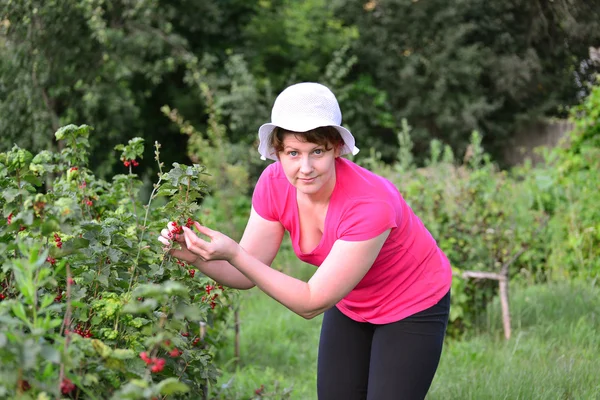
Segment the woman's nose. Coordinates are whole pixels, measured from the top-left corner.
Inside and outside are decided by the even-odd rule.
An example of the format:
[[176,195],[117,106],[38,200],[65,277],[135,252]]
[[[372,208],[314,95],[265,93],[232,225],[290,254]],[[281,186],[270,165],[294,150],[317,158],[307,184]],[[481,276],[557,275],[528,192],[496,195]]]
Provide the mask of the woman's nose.
[[300,171],[301,173],[305,175],[309,175],[312,172],[313,168],[312,163],[309,157],[303,157],[301,162]]

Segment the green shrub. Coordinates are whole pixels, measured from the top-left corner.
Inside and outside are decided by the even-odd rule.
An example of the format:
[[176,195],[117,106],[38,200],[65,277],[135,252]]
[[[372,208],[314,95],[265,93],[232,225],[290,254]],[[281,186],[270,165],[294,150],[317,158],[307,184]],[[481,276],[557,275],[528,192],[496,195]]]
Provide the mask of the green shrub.
[[587,280],[592,279],[597,280],[600,276],[600,122],[600,86],[596,85],[583,103],[572,109],[570,119],[575,127],[570,134],[566,143],[547,154],[547,167],[540,169],[549,176],[552,184],[548,189],[553,197],[552,217],[550,221],[548,236],[549,253],[548,266],[556,279],[574,278]]
[[597,280],[600,275],[600,166],[600,86],[596,86],[582,104],[572,109],[570,118],[575,127],[569,138],[569,142],[546,153],[546,163],[535,167],[528,163],[509,171],[500,171],[483,151],[479,134],[474,132],[464,160],[456,163],[449,147],[444,147],[437,141],[431,142],[431,155],[426,167],[417,169],[412,161],[410,128],[405,122],[398,136],[400,147],[396,162],[392,165],[382,165],[376,153],[361,162],[394,182],[409,204],[426,225],[450,260],[456,276],[453,283],[450,334],[457,335],[471,327],[476,316],[481,313],[497,291],[497,283],[489,280],[465,280],[460,276],[464,270],[499,272],[506,266],[509,278],[531,283],[570,279]]
[[[0,183],[3,218],[0,224],[0,398],[79,398],[148,399],[173,394],[181,398],[200,398],[216,380],[218,372],[212,361],[218,341],[205,327],[224,320],[235,291],[227,291],[189,266],[168,257],[156,237],[170,220],[186,225],[188,218],[198,219],[200,201],[206,192],[205,167],[174,164],[170,172],[163,172],[156,143],[156,158],[161,171],[146,206],[139,201],[142,182],[133,171],[143,153],[143,141],[138,138],[118,147],[126,173],[114,176],[111,182],[96,179],[88,167],[88,127],[70,125],[58,130],[55,137],[65,145],[60,153],[41,152],[37,156],[17,147],[0,155]],[[150,207],[157,196],[163,202],[160,208]]]
[[508,275],[515,276],[524,268],[528,268],[528,252],[537,242],[539,233],[545,222],[545,213],[535,207],[535,196],[526,185],[514,179],[505,171],[500,171],[483,151],[480,136],[476,131],[472,134],[470,146],[462,163],[457,164],[449,147],[444,148],[436,141],[431,142],[431,156],[425,168],[415,168],[410,155],[410,128],[405,124],[399,135],[400,148],[396,164],[387,167],[373,160],[368,161],[377,172],[391,180],[434,237],[451,262],[455,274],[449,330],[450,335],[457,336],[472,326],[474,319],[497,292],[498,283],[490,280],[465,280],[459,276],[464,271],[480,271],[500,273],[504,265],[509,266]]

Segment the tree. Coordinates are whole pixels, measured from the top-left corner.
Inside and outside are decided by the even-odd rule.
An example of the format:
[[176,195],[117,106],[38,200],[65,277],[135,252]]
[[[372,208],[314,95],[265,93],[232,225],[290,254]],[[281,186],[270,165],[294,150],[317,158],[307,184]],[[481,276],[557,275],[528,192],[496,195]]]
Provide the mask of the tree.
[[[235,13],[248,7],[247,3],[231,1],[223,5],[187,1],[167,2],[152,0],[137,2],[86,0],[49,1],[29,0],[16,0],[3,3],[0,15],[0,98],[0,148],[7,149],[16,144],[34,151],[56,147],[53,134],[59,125],[86,123],[96,128],[90,139],[92,151],[91,164],[100,175],[106,175],[118,161],[111,152],[112,146],[135,136],[142,136],[147,140],[164,140],[165,135],[174,134],[173,146],[163,151],[165,162],[180,160],[185,153],[185,138],[172,130],[169,122],[160,112],[160,107],[176,98],[181,102],[191,101],[190,108],[203,109],[202,100],[194,95],[183,81],[186,69],[201,68],[198,55],[210,51],[218,52],[221,47],[236,41],[236,31],[227,23]],[[149,150],[146,158],[152,158]]]
[[[382,0],[365,2],[338,1],[339,15],[347,24],[357,24],[361,36],[357,45],[358,62],[353,73],[372,75],[377,86],[385,91],[397,119],[406,118],[413,127],[416,148],[424,152],[430,139],[438,138],[460,150],[464,150],[471,130],[483,132],[485,146],[492,152],[506,143],[518,125],[546,116],[561,116],[563,107],[577,102],[578,86],[574,74],[580,62],[586,58],[588,45],[597,43],[600,32],[598,1],[528,1],[488,2],[481,0],[463,0],[448,2],[439,0],[419,1]],[[395,137],[389,132],[389,141]]]

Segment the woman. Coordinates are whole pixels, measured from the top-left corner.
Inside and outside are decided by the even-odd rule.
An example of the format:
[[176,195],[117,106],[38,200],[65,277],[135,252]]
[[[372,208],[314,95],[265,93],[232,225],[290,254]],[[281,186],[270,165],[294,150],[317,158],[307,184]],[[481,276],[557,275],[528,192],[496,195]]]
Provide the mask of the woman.
[[[181,235],[172,235],[168,229],[162,230],[159,240],[167,245],[174,239],[182,248],[170,250],[172,255],[195,266],[202,272],[223,285],[240,289],[249,289],[255,286],[297,314],[308,319],[324,313],[319,348],[317,377],[318,395],[320,400],[385,399],[424,399],[439,363],[449,313],[451,274],[450,264],[432,237],[404,200],[393,184],[340,156],[358,152],[353,135],[341,125],[341,113],[336,98],[328,88],[316,83],[300,83],[289,87],[277,97],[272,110],[272,121],[259,128],[259,152],[263,158],[275,160],[261,175],[253,193],[251,213],[243,236],[239,244],[223,234],[195,223],[195,228],[209,239],[203,239],[186,227]],[[270,268],[287,229],[298,259],[319,267],[307,283]]]

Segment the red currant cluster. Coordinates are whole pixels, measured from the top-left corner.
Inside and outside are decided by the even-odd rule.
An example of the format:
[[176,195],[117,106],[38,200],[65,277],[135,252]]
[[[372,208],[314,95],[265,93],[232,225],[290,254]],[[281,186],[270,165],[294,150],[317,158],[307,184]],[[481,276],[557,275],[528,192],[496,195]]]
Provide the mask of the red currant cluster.
[[194,278],[196,271],[195,269],[189,269],[188,272],[191,278]]
[[61,392],[61,393],[66,395],[71,393],[76,387],[72,382],[71,380],[67,378],[63,378],[63,379],[60,386]]
[[56,259],[50,256],[48,256],[46,260],[48,262],[53,266],[56,264]]
[[169,227],[169,238],[172,239],[175,234],[179,234],[183,233],[183,230],[181,226],[179,226],[177,222],[173,222]]
[[[0,284],[0,288],[1,286],[3,292],[6,291],[8,286],[6,282],[1,282]],[[0,293],[0,301],[5,300],[7,296],[3,293]]]
[[[7,225],[10,225],[12,223],[13,213],[11,212],[7,218]],[[19,229],[19,233],[20,232],[26,229],[26,227],[22,225],[21,225]]]
[[91,199],[87,198],[85,199],[83,199],[82,202],[83,203],[89,206],[92,206],[93,205],[93,201]]
[[58,248],[62,248],[63,243],[60,237],[57,233],[54,233],[54,240]]
[[[193,339],[192,344],[194,346],[198,345],[198,344],[201,340],[201,338],[199,337],[197,337]],[[190,335],[190,333],[188,332],[183,332],[180,334],[184,337],[189,337]],[[170,343],[166,345],[170,345]]]
[[25,392],[31,389],[31,386],[27,380],[20,379],[17,383],[19,389],[23,392]]
[[54,299],[55,302],[61,302],[63,297],[62,289],[60,287],[58,288],[57,289],[57,294],[55,298]]
[[[216,307],[216,300],[219,295],[217,294],[219,293],[214,293],[211,297],[211,291],[215,290],[215,286],[211,285],[206,285],[205,288],[207,295],[202,297],[201,300],[203,302],[209,301],[209,303],[212,310]],[[221,285],[217,285],[217,289],[223,290],[223,286]]]
[[[73,332],[80,335],[82,337],[87,338],[91,338],[92,336],[92,334],[89,328],[84,329],[80,324],[77,324],[74,331]],[[69,333],[71,332],[67,330],[65,333]]]
[[174,358],[175,358],[181,355],[182,353],[179,349],[175,348],[169,352],[169,354],[170,356]]
[[34,210],[38,216],[44,211],[46,204],[45,202],[41,201],[37,201],[33,203]]
[[263,393],[265,388],[264,385],[265,384],[261,384],[260,388],[255,389],[255,391],[254,391],[256,395],[261,396]]
[[156,373],[161,371],[164,369],[165,361],[163,358],[149,357],[147,353],[148,352],[142,352],[141,354],[140,352],[140,357],[147,365],[151,366],[151,372]]
[[134,159],[130,160],[122,160],[125,167],[129,167],[131,164],[134,168],[135,167],[139,166],[139,163]]

